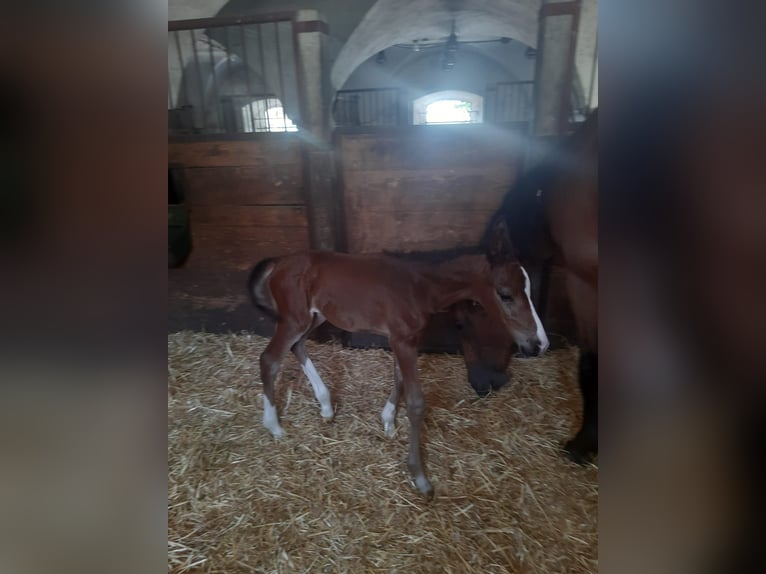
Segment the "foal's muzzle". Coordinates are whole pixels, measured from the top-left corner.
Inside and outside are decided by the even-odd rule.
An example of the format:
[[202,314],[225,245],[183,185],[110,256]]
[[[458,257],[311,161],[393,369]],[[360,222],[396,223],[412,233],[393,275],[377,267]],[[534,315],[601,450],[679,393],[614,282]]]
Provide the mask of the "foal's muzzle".
[[538,356],[542,354],[546,349],[538,338],[534,337],[529,339],[523,343],[519,345],[519,349],[521,353],[524,357]]

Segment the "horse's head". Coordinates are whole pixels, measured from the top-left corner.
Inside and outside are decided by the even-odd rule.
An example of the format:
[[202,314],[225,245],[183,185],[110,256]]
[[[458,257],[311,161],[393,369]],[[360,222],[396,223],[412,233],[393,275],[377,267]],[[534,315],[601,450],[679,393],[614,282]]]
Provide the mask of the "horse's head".
[[514,342],[504,323],[488,313],[477,303],[469,301],[462,301],[453,308],[454,317],[459,330],[469,382],[479,396],[485,396],[492,390],[498,390],[510,381],[506,373],[510,361]]
[[489,236],[489,243],[486,248],[491,270],[491,277],[494,288],[494,296],[502,311],[502,318],[522,353],[527,356],[540,355],[549,347],[549,340],[531,299],[530,277],[513,254],[505,219],[501,218],[492,225]]

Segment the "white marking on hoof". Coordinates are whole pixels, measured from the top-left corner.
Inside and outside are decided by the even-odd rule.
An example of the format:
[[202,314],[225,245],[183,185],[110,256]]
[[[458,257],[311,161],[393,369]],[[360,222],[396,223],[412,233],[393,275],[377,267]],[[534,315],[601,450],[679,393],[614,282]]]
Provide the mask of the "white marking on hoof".
[[266,427],[275,438],[282,438],[284,435],[284,431],[279,423],[276,409],[274,405],[272,405],[268,398],[264,394],[263,399],[263,405],[264,409],[263,420],[264,427]]
[[529,276],[523,266],[520,266],[525,278],[525,286],[524,290],[528,300],[536,325],[536,334],[540,342],[541,346],[539,354],[542,355],[549,347],[549,340],[541,321],[533,304],[531,298],[531,284]]
[[313,389],[316,397],[321,407],[321,416],[327,420],[332,420],[335,414],[331,402],[329,390],[328,390],[314,366],[310,358],[301,366]]
[[389,438],[393,438],[395,433],[395,425],[396,407],[391,402],[387,401],[381,413],[381,420],[382,418],[385,433]]
[[326,422],[330,422],[334,420],[335,414],[334,409],[329,405],[325,406],[322,406],[321,411],[321,415]]
[[419,491],[424,494],[431,496],[433,496],[433,488],[430,482],[423,474],[415,478],[415,483]]

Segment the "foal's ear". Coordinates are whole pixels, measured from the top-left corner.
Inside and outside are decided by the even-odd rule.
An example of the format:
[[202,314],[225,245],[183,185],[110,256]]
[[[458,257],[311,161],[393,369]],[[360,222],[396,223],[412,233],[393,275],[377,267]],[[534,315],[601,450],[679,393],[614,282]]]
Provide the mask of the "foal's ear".
[[485,247],[487,257],[492,265],[502,264],[516,259],[514,253],[507,224],[505,217],[499,217],[492,222],[486,236]]

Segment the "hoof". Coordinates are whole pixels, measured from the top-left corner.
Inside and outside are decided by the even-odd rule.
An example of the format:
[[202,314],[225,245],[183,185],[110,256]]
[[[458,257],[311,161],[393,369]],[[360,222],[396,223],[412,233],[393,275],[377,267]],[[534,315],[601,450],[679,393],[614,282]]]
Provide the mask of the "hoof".
[[335,415],[335,411],[331,409],[328,411],[322,410],[321,415],[324,421],[325,422],[329,423],[334,421]]
[[395,425],[394,423],[384,423],[384,432],[388,438],[394,438],[396,432]]
[[269,431],[275,439],[280,439],[284,437],[285,433],[284,429],[281,427],[275,427],[277,428],[272,428],[268,429]]
[[433,487],[428,479],[421,475],[415,479],[415,485],[424,497],[426,501],[431,501],[434,497],[434,492]]
[[579,435],[574,439],[566,443],[563,448],[564,455],[570,460],[580,465],[585,465],[594,461],[598,451],[597,443]]

